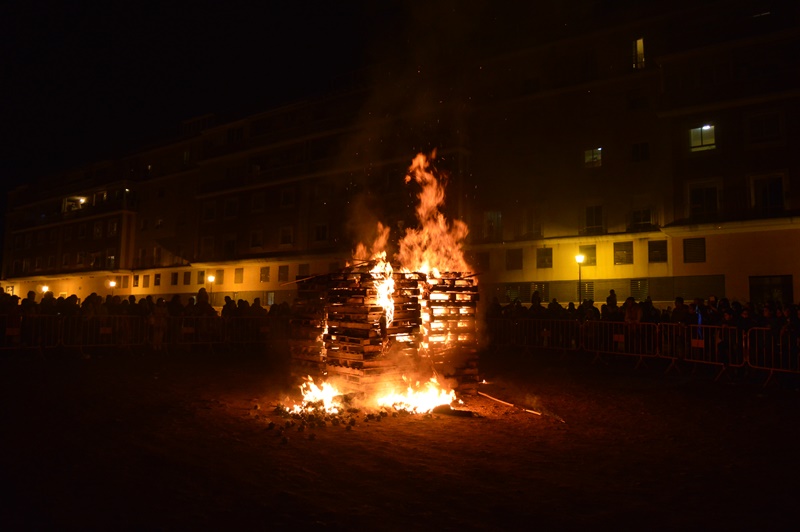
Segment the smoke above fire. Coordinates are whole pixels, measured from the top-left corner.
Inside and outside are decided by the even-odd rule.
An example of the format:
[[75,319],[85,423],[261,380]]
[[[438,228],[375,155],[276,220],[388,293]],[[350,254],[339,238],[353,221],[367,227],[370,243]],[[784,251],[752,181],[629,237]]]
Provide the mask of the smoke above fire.
[[417,195],[418,203],[416,209],[417,227],[407,228],[404,235],[398,240],[398,250],[394,257],[387,260],[387,249],[390,242],[390,227],[378,221],[377,228],[377,236],[369,246],[359,242],[353,254],[354,261],[366,261],[391,262],[395,263],[399,271],[424,273],[429,276],[439,277],[442,272],[467,272],[471,270],[465,259],[463,251],[463,243],[469,232],[466,224],[460,220],[448,220],[442,210],[445,204],[445,176],[437,173],[432,164],[435,155],[435,151],[430,158],[421,153],[414,158],[405,178],[407,184],[413,182],[420,186],[420,191]]

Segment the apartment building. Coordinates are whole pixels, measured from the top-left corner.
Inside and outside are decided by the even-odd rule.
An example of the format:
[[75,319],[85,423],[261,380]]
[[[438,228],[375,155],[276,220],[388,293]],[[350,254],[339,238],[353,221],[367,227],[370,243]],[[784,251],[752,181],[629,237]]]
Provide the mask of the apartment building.
[[466,247],[486,300],[529,300],[533,290],[564,303],[588,297],[602,303],[609,291],[667,305],[677,296],[789,302],[798,301],[800,182],[797,158],[800,110],[800,10],[784,1],[744,0],[637,6],[569,28],[472,55],[464,54],[428,87],[375,74],[319,100],[306,101],[223,122],[209,116],[187,121],[178,139],[113,160],[100,162],[19,188],[10,194],[1,285],[8,292],[52,290],[55,294],[192,295],[205,286],[218,306],[225,295],[273,304],[294,299],[296,278],[338,270],[350,259],[355,242],[368,240],[377,221],[391,226],[396,236],[414,221],[414,194],[402,180],[414,154],[437,148],[440,168],[448,173],[447,216],[464,220],[471,230]]

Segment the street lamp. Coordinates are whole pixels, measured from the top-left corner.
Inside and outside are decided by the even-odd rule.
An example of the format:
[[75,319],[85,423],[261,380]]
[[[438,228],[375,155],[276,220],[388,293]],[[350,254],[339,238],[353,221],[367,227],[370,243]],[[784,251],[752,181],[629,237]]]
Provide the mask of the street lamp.
[[215,280],[215,276],[213,275],[209,275],[208,274],[207,279],[210,284],[209,301],[212,306],[213,306],[213,284]]
[[111,290],[111,294],[113,298],[114,291],[115,285],[116,287],[116,283],[114,280],[110,280],[112,281],[109,281],[109,286]]
[[42,293],[45,294],[49,291],[49,286],[47,285],[43,285],[41,288]]
[[582,296],[582,281],[581,279],[582,265],[585,259],[584,255],[580,253],[574,257],[577,263],[579,268],[578,283],[578,301],[579,305],[582,304],[583,299]]

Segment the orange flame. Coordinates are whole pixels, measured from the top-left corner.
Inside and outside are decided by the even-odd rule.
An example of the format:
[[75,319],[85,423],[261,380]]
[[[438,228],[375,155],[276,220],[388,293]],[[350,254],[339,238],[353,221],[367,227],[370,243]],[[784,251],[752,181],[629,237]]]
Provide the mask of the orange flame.
[[408,184],[413,178],[422,188],[418,195],[419,202],[416,211],[419,227],[407,229],[405,235],[400,242],[397,260],[405,271],[421,272],[434,277],[439,277],[441,272],[463,272],[471,270],[464,259],[462,244],[468,233],[467,225],[463,221],[455,220],[450,224],[440,209],[444,205],[445,197],[444,185],[436,178],[425,154],[418,154],[413,161],[405,180]]

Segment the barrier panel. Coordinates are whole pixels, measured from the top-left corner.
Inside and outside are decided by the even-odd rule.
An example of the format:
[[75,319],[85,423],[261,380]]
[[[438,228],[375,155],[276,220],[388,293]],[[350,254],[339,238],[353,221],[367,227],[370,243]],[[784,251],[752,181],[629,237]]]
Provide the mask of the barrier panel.
[[18,314],[12,314],[10,315],[0,315],[0,350],[16,350],[20,348],[21,344],[21,325],[22,317]]
[[640,363],[643,357],[650,357],[654,358],[658,356],[658,328],[656,324],[650,323],[634,323],[603,321],[588,321],[583,324],[582,329],[583,336],[582,345],[584,349],[597,353],[631,355],[640,357]]
[[225,337],[228,344],[241,347],[267,346],[271,340],[271,334],[272,330],[270,319],[266,316],[245,316],[224,319]]
[[506,348],[511,347],[528,349],[535,348],[541,348],[575,350],[580,348],[581,326],[577,320],[558,320],[513,318],[511,319],[497,319],[487,320],[485,330],[489,337],[490,345],[496,348]]
[[125,315],[108,315],[106,316],[68,316],[59,318],[62,326],[61,341],[65,347],[82,349],[104,347],[128,348],[142,346],[150,340],[150,330],[141,316]]
[[755,369],[764,370],[769,373],[765,384],[770,381],[776,372],[800,374],[800,360],[798,360],[798,332],[784,328],[780,329],[765,327],[756,327],[748,330],[746,337],[746,344],[748,365]]
[[715,366],[718,370],[715,381],[730,367],[739,367],[744,366],[745,362],[743,347],[743,336],[738,328],[722,326],[672,324],[666,323],[660,325],[662,344],[662,356],[672,359],[670,369],[676,365],[679,360],[709,366]]

